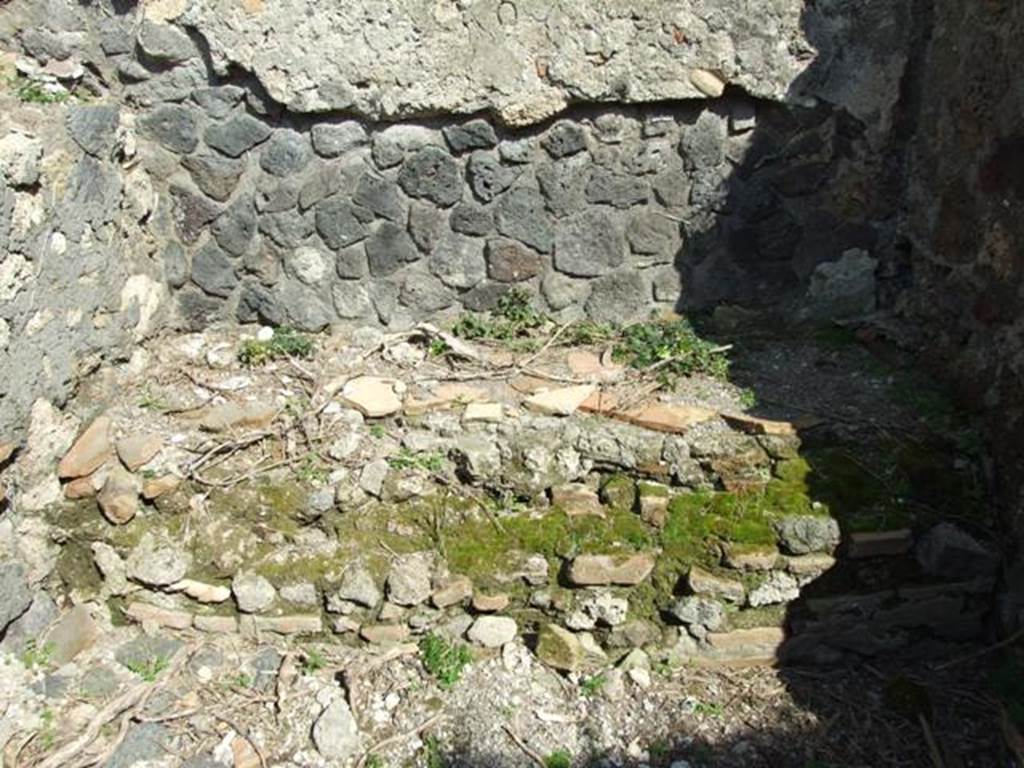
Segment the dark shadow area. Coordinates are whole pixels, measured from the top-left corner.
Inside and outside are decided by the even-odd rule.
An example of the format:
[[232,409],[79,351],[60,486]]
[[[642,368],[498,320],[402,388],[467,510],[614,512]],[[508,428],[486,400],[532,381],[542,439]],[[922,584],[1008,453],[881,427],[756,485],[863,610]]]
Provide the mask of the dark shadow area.
[[[834,566],[801,587],[801,598],[787,605],[774,669],[686,668],[676,676],[677,698],[653,701],[653,708],[678,722],[667,730],[658,716],[635,742],[637,753],[601,753],[602,733],[593,733],[594,755],[572,755],[572,765],[614,766],[817,768],[848,766],[1015,766],[1005,744],[993,691],[1006,684],[1013,667],[990,649],[995,637],[996,565],[963,556],[930,563],[920,541],[939,523],[951,524],[995,553],[1006,548],[991,504],[982,443],[974,426],[935,380],[916,369],[914,357],[858,316],[889,306],[910,281],[909,247],[898,228],[907,144],[916,130],[921,73],[932,32],[932,1],[897,3],[891,21],[906,28],[907,61],[884,137],[842,107],[811,95],[835,88],[835,80],[865,52],[865,42],[831,38],[838,26],[822,19],[845,11],[856,20],[848,35],[869,33],[872,13],[809,0],[803,14],[803,29],[820,56],[792,85],[789,105],[756,101],[756,128],[738,132],[736,105],[751,101],[733,88],[706,109],[728,123],[737,154],[728,156],[729,175],[723,177],[714,150],[695,146],[686,168],[695,181],[689,199],[715,211],[700,231],[686,231],[688,243],[679,257],[679,314],[704,317],[701,331],[718,343],[734,345],[731,380],[754,393],[753,416],[798,423],[808,494],[839,522],[842,538]],[[866,312],[852,311],[826,292],[817,305],[806,300],[807,287],[820,264],[837,261],[854,249],[878,259]],[[515,764],[458,741],[441,749],[429,765],[486,766],[538,764],[536,754]],[[721,698],[695,702],[690,690],[719,690]],[[551,768],[569,764],[552,755],[539,757]]]

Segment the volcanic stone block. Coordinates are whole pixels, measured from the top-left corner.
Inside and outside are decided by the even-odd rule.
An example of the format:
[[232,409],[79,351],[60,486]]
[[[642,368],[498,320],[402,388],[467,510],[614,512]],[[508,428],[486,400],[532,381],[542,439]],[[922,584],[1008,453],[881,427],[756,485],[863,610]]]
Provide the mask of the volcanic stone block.
[[543,268],[543,262],[540,256],[535,252],[515,241],[503,239],[492,239],[487,242],[486,255],[488,277],[501,282],[520,282],[540,274]]
[[551,157],[557,159],[578,153],[586,148],[586,138],[583,129],[576,124],[566,121],[562,121],[555,125],[541,142],[542,147],[546,150]]
[[486,264],[483,253],[483,242],[479,239],[467,237],[453,232],[444,237],[438,245],[430,261],[431,271],[446,285],[453,288],[464,289],[471,288],[485,278]]
[[192,265],[192,281],[210,295],[222,297],[227,297],[238,283],[234,265],[226,253],[214,242],[209,241],[193,256]]
[[267,140],[272,132],[268,125],[247,114],[236,115],[221,123],[212,125],[205,130],[204,139],[207,145],[220,152],[230,157],[239,157],[247,151]]
[[405,214],[404,208],[398,192],[393,182],[376,175],[367,173],[360,178],[353,200],[355,204],[363,207],[380,217],[395,222],[400,222],[404,220]]
[[450,207],[462,197],[462,179],[458,164],[449,154],[439,147],[433,146],[426,146],[404,161],[398,176],[399,185],[410,197],[430,200],[444,207]]
[[586,209],[572,217],[559,223],[556,230],[556,244],[553,265],[560,271],[576,277],[592,277],[606,274],[623,263],[625,255],[625,239],[619,226],[609,217],[594,209]]
[[295,131],[286,129],[275,132],[262,151],[260,164],[264,171],[272,175],[282,177],[299,172],[308,164],[312,156],[309,141],[307,137]]
[[231,159],[210,153],[203,153],[183,158],[182,165],[190,174],[197,187],[210,197],[221,202],[226,201],[234,191],[245,168],[245,160]]
[[392,274],[404,264],[416,261],[420,255],[410,236],[405,229],[391,222],[385,221],[378,224],[365,243],[366,254],[371,275],[378,276]]
[[483,202],[489,202],[506,190],[518,179],[522,172],[519,168],[509,167],[504,165],[491,155],[483,152],[477,152],[469,160],[467,172],[469,183],[476,197]]
[[495,207],[495,224],[500,233],[532,247],[542,253],[550,253],[555,246],[555,232],[550,216],[545,209],[544,199],[536,189],[522,187],[505,194]]
[[497,143],[497,138],[494,130],[490,123],[482,119],[476,119],[461,125],[448,126],[443,131],[444,136],[453,152],[459,153],[474,149],[493,148]]
[[160,143],[166,149],[179,154],[186,154],[192,152],[198,144],[198,125],[195,114],[187,107],[177,104],[165,104],[146,113],[140,120],[140,125],[144,132]]
[[329,158],[337,157],[367,142],[367,134],[362,125],[357,121],[349,120],[334,124],[327,123],[315,125],[312,129],[312,140],[314,151],[321,156]]
[[352,203],[340,197],[332,197],[316,205],[315,214],[316,229],[327,246],[333,250],[339,250],[367,238],[367,227],[357,218]]

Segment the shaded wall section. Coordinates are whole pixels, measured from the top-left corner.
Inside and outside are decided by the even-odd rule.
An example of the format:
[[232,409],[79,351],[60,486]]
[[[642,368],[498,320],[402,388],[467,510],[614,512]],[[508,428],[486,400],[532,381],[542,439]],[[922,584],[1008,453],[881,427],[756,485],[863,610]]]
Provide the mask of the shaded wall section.
[[[1024,534],[1024,159],[1024,90],[1019,79],[1024,68],[1024,5],[1014,0],[935,0],[928,44],[920,67],[914,130],[909,148],[902,228],[913,274],[913,285],[901,298],[903,313],[921,332],[925,354],[940,376],[951,378],[958,385],[964,405],[978,411],[986,421],[996,463],[995,472],[999,494],[1019,542]],[[1011,593],[1024,594],[1024,573],[1011,574]],[[1020,622],[1020,604],[1007,606]]]

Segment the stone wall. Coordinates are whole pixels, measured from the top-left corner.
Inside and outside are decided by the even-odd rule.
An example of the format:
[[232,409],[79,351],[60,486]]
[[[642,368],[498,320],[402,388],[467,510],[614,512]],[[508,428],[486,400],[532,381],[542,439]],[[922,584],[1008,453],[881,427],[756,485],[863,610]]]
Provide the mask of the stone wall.
[[[136,261],[142,265],[131,290],[146,297],[142,332],[169,324],[196,329],[217,322],[283,322],[313,331],[338,323],[380,324],[399,329],[420,318],[489,308],[510,285],[525,287],[542,309],[559,318],[628,321],[655,310],[709,307],[721,302],[776,307],[801,298],[815,268],[855,251],[852,263],[868,265],[865,310],[874,306],[871,260],[892,239],[896,187],[888,167],[894,94],[905,63],[905,4],[869,2],[854,10],[781,1],[742,21],[711,0],[684,11],[660,0],[641,3],[628,14],[609,2],[577,7],[485,2],[450,11],[397,4],[384,25],[376,3],[316,9],[337,24],[310,24],[303,13],[282,14],[260,2],[103,2],[85,7],[64,0],[12,1],[0,20],[0,43],[21,57],[20,70],[63,82],[94,105],[107,105],[131,140],[130,174],[103,177],[112,198],[132,188],[153,200],[127,237],[119,201],[108,204],[112,239],[100,241],[106,266],[93,269],[116,327],[137,325],[120,313],[119,291]],[[101,341],[75,327],[58,347],[86,353],[110,349],[116,333]],[[88,167],[116,169],[120,161],[101,148]],[[34,393],[60,396],[71,380],[61,372],[63,383],[32,388]],[[45,230],[67,237],[63,224],[47,213]],[[25,355],[39,361],[41,345],[24,337]],[[355,24],[359,46],[334,40]],[[24,393],[9,422],[23,418],[30,396]],[[49,123],[64,122],[64,108],[50,106]],[[325,46],[340,52],[337,57],[304,56]]]
[[[1016,82],[1024,62],[1024,5],[1008,0],[968,3],[939,0],[929,21],[929,36],[923,41],[902,229],[907,239],[914,284],[903,296],[905,315],[921,329],[926,354],[939,374],[958,383],[962,402],[985,418],[996,460],[996,476],[1000,497],[1019,536],[1024,522],[1024,302],[1024,184],[1024,128],[1024,93]],[[1015,574],[1011,586],[1024,595],[1024,573]],[[1023,600],[1011,610],[1020,616]]]
[[0,371],[0,434],[13,434],[20,430],[32,401],[41,396],[63,401],[71,392],[79,375],[95,367],[107,353],[128,355],[132,341],[142,338],[157,325],[157,313],[164,291],[159,266],[147,260],[142,226],[155,202],[155,192],[146,173],[124,169],[126,130],[117,106],[27,106],[4,96],[0,136]]
[[[185,325],[197,329],[224,315],[245,322],[287,323],[312,331],[343,320],[402,327],[419,318],[448,311],[488,309],[511,284],[525,287],[545,310],[607,322],[638,319],[658,307],[703,306],[718,300],[771,303],[799,288],[818,262],[852,247],[870,248],[878,238],[863,210],[847,213],[809,196],[835,181],[839,120],[829,109],[783,110],[739,95],[704,104],[577,112],[530,132],[507,132],[480,118],[460,122],[371,125],[346,119],[305,123],[292,119],[262,120],[241,103],[242,91],[229,85],[197,91],[189,102],[151,107],[140,115],[140,131],[163,148],[152,155],[154,173],[167,180],[174,230],[165,254],[166,282],[175,290]],[[746,179],[735,176],[737,166],[752,168]],[[822,248],[826,231],[833,241]]]

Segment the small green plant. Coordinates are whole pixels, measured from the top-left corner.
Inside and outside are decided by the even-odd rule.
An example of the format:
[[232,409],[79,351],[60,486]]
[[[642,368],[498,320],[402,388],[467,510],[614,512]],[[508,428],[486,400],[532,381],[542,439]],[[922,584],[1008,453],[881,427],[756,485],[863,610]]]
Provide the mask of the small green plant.
[[371,754],[366,759],[364,764],[366,768],[384,768],[384,761],[379,755]]
[[147,384],[140,393],[138,402],[137,403],[138,407],[159,412],[167,411],[169,407],[165,400],[159,395],[154,393]]
[[428,736],[424,741],[424,746],[427,768],[446,768],[447,764],[440,741],[436,736]]
[[658,739],[649,745],[648,751],[652,761],[664,761],[668,756],[670,752],[670,745],[665,739]]
[[309,358],[313,351],[313,342],[309,337],[285,326],[274,328],[273,334],[269,340],[250,339],[243,342],[238,355],[239,360],[243,365],[255,367],[262,365],[270,361],[286,357],[301,358]]
[[54,90],[46,88],[44,84],[30,80],[22,82],[14,81],[16,97],[24,103],[47,104],[64,103],[71,97],[69,92],[62,90]]
[[586,319],[572,324],[564,333],[563,338],[565,343],[569,346],[598,344],[614,340],[618,334],[617,330],[612,324],[597,323]]
[[430,341],[428,348],[428,354],[432,357],[439,357],[450,351],[450,346],[443,339],[435,338]]
[[714,702],[697,702],[693,708],[695,714],[712,717],[720,717],[725,712],[721,705]]
[[57,735],[54,712],[48,707],[40,711],[40,719],[41,725],[38,736],[40,745],[46,750],[50,750],[56,742]]
[[46,643],[41,646],[33,638],[25,643],[20,658],[25,667],[32,669],[49,667],[52,662],[52,655],[54,651],[54,647],[52,643]]
[[572,760],[572,755],[566,750],[560,749],[551,753],[544,758],[544,762],[545,768],[570,768]]
[[624,329],[614,348],[613,356],[633,368],[642,370],[653,369],[668,384],[681,377],[701,373],[724,379],[728,372],[728,359],[721,348],[706,340],[700,338],[686,319],[672,320],[654,320],[629,326]]
[[743,388],[740,393],[739,399],[741,406],[745,409],[749,409],[754,408],[757,404],[757,397],[755,392],[750,388]]
[[327,663],[326,657],[319,651],[315,649],[307,648],[303,655],[301,663],[301,670],[303,675],[310,675],[314,674],[325,667]]
[[154,682],[162,671],[166,669],[168,665],[168,661],[166,657],[160,656],[144,659],[146,660],[129,661],[126,665],[128,669],[139,676],[146,682]]
[[453,334],[466,339],[484,339],[502,341],[509,341],[523,337],[546,322],[546,318],[532,306],[529,293],[522,289],[512,288],[499,298],[494,309],[487,313],[480,314],[464,313],[453,327]]
[[472,660],[472,655],[469,649],[464,645],[450,642],[435,634],[431,633],[425,636],[419,645],[422,662],[427,672],[437,680],[440,687],[445,690],[449,689],[457,683],[461,676],[464,669]]
[[602,674],[598,674],[583,679],[580,683],[581,692],[585,697],[593,696],[600,692],[608,679]]
[[245,673],[238,673],[228,678],[227,683],[229,687],[241,688],[244,689],[252,687],[254,682],[253,677]]
[[378,424],[374,424],[369,427],[369,432],[372,437],[376,439],[380,439],[386,436],[386,431],[383,425]]
[[414,452],[406,448],[402,448],[397,455],[388,458],[388,462],[391,467],[398,470],[409,469],[419,469],[432,473],[439,473],[443,468],[444,458],[440,453],[432,451]]
[[329,478],[330,472],[327,466],[319,455],[314,452],[310,452],[303,457],[296,468],[296,474],[297,478],[306,483],[316,484],[324,482]]

